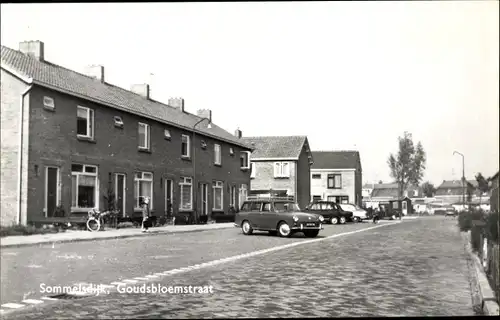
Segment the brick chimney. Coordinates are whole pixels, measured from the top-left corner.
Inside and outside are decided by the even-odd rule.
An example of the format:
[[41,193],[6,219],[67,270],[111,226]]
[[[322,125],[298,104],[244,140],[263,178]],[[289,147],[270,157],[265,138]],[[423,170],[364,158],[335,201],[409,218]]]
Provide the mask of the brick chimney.
[[238,128],[235,132],[235,136],[240,139],[241,137],[242,139],[242,131]]
[[98,65],[89,65],[91,66],[87,66],[85,70],[85,74],[102,82],[103,84],[105,81],[105,79],[104,66]]
[[184,99],[182,98],[170,98],[168,101],[168,105],[172,107],[180,110],[180,111],[184,112]]
[[212,121],[212,111],[209,109],[199,109],[201,110],[197,110],[197,115],[202,118],[208,118],[211,123]]
[[131,86],[131,91],[144,97],[148,99],[150,98],[150,88],[149,84],[135,84]]
[[19,51],[30,56],[31,56],[40,61],[44,61],[44,43],[40,41],[36,40],[37,41],[25,41],[20,43],[19,46]]

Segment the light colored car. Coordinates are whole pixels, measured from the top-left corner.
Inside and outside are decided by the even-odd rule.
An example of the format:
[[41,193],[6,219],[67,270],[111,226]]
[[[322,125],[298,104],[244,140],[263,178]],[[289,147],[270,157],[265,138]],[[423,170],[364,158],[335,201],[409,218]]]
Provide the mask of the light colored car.
[[354,204],[340,204],[341,208],[346,211],[352,212],[353,214],[353,221],[356,222],[361,222],[368,219],[367,212],[367,211],[358,206]]

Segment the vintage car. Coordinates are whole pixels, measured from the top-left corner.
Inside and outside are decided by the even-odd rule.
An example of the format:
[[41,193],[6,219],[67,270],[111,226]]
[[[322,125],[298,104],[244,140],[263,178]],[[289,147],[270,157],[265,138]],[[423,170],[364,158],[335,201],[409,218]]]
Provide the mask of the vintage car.
[[368,219],[367,212],[366,210],[354,204],[347,203],[345,204],[339,204],[341,208],[345,211],[352,212],[353,214],[353,221],[356,222],[361,222]]
[[314,201],[306,207],[304,211],[312,213],[321,214],[324,218],[324,219],[332,224],[344,224],[348,221],[353,221],[353,212],[343,210],[340,205],[334,202],[330,201]]
[[249,235],[256,231],[267,231],[273,235],[277,234],[282,237],[290,237],[293,233],[301,232],[307,237],[315,238],[323,227],[324,218],[320,215],[301,212],[297,204],[290,200],[283,200],[267,198],[266,199],[248,200],[243,203],[241,208],[235,217],[235,226],[242,229],[243,234]]

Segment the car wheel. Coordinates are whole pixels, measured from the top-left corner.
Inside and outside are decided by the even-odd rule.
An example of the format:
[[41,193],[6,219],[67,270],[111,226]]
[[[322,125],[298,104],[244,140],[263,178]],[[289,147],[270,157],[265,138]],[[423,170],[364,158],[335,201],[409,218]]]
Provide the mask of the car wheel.
[[337,217],[333,217],[330,219],[330,223],[335,225],[339,223],[337,222],[339,222]]
[[278,227],[278,232],[280,237],[290,237],[292,233],[290,226],[285,222],[281,222]]
[[360,218],[358,217],[353,217],[353,221],[356,222],[360,222]]
[[244,220],[242,224],[242,230],[243,234],[247,235],[251,235],[253,232],[253,230],[249,222],[250,221]]
[[306,230],[305,232],[304,230],[304,235],[309,238],[313,238],[317,237],[318,233],[319,235],[319,230]]
[[346,222],[346,218],[344,217],[340,217],[340,224],[345,224]]
[[274,236],[278,235],[277,234],[277,231],[269,231],[269,235]]

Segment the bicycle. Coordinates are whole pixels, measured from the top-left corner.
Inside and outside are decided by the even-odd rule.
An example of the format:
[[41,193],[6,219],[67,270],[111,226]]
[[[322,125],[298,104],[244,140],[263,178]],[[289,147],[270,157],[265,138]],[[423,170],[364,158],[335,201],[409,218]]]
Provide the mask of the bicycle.
[[88,218],[86,222],[87,229],[92,232],[101,230],[101,228],[104,223],[103,224],[103,219],[104,217],[112,214],[114,212],[110,211],[101,212],[95,209],[95,208],[88,212]]

